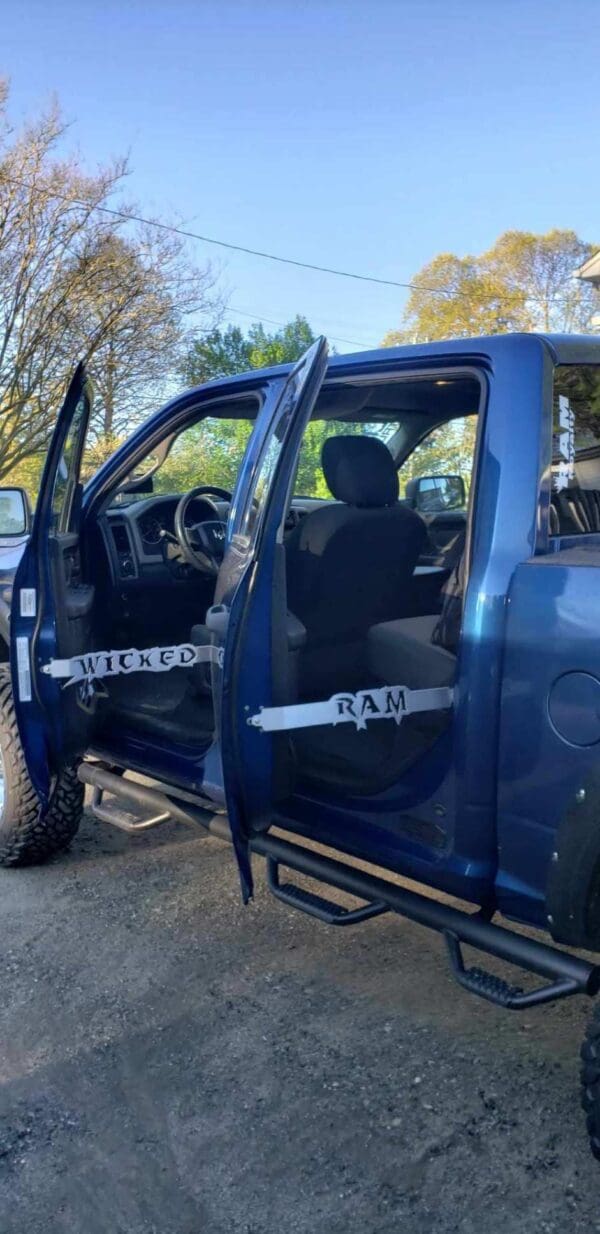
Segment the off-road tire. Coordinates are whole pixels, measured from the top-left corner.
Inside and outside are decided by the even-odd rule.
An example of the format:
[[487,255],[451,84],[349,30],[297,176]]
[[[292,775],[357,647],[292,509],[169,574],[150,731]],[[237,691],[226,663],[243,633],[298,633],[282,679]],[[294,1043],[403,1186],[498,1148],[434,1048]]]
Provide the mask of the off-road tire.
[[600,1006],[596,1006],[591,1017],[581,1050],[581,1063],[582,1105],[586,1115],[586,1120],[592,1154],[600,1162]]
[[0,747],[4,772],[4,807],[0,813],[0,865],[4,867],[39,863],[69,846],[79,826],[83,810],[84,786],[78,781],[75,766],[63,770],[57,780],[47,814],[42,817],[38,798],[30,782],[17,728],[9,665],[0,663]]

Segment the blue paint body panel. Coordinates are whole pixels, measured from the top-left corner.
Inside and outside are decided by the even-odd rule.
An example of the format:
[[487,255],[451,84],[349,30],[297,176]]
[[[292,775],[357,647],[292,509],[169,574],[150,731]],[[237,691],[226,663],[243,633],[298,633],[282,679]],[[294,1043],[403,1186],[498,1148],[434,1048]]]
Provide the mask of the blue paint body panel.
[[[557,829],[576,793],[600,762],[599,745],[578,745],[558,733],[549,713],[548,702],[556,684],[573,672],[600,679],[600,641],[597,622],[600,611],[600,548],[586,551],[570,550],[527,561],[517,567],[511,587],[503,679],[498,790],[498,839],[500,855],[497,889],[499,905],[508,915],[544,923],[544,900],[549,861],[555,846]],[[591,720],[581,715],[571,720],[579,736]],[[571,701],[581,701],[578,692]]]
[[[196,792],[208,784],[214,797],[228,802],[246,896],[252,888],[246,848],[249,833],[273,820],[299,833],[476,903],[491,905],[522,921],[544,926],[546,883],[558,828],[579,786],[600,763],[600,535],[549,541],[553,368],[558,363],[600,363],[600,339],[522,335],[456,341],[330,358],[324,381],[458,369],[477,372],[483,391],[475,486],[470,572],[465,599],[454,712],[450,729],[391,787],[370,797],[301,784],[273,810],[272,783],[277,761],[276,739],[246,725],[248,713],[278,698],[272,659],[273,596],[278,584],[277,534],[300,439],[290,431],[270,493],[256,550],[230,578],[221,580],[218,598],[230,607],[223,676],[217,678],[218,743],[208,753],[151,743],[130,731],[116,731],[111,740],[115,759]],[[206,399],[258,393],[263,403],[236,485],[229,523],[229,550],[239,514],[249,500],[276,404],[290,374],[289,366],[210,383],[174,399],[136,432],[89,482],[83,497],[82,520],[93,519],[105,495],[158,438]],[[30,767],[42,758],[39,727],[21,726]],[[422,836],[442,830],[442,843],[425,843],[416,824],[422,824]]]

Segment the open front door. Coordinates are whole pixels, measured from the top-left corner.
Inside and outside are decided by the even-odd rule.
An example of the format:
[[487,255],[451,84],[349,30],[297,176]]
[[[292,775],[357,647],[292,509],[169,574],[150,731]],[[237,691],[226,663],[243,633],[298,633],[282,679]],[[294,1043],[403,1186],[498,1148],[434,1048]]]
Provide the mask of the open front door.
[[80,467],[92,403],[91,386],[82,363],[76,369],[57,420],[45,466],[30,539],[15,577],[11,618],[11,666],[18,723],[29,774],[44,809],[48,803],[52,779],[61,766],[86,748],[93,707],[83,688],[63,690],[64,683],[44,673],[43,666],[56,657],[69,657],[90,648],[93,587],[83,582],[81,559],[80,530],[81,489]]
[[287,774],[285,736],[260,733],[247,722],[262,706],[282,704],[288,700],[289,647],[298,635],[286,613],[283,531],[293,485],[298,450],[326,371],[328,352],[326,340],[321,338],[304,354],[277,392],[272,404],[269,399],[248,446],[233,499],[226,554],[219,576],[214,605],[206,620],[224,647],[223,671],[216,670],[221,686],[215,690],[215,702],[220,723],[225,793],[232,834],[240,868],[244,899],[252,895],[252,879],[247,842],[252,832],[266,828],[272,819],[273,802],[280,796]]

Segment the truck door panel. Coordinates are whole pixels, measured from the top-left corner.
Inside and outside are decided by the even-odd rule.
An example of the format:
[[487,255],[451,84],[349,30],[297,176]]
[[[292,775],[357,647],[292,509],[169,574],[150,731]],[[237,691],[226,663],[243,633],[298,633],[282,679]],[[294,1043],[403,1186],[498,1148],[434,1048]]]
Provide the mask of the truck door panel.
[[[52,776],[88,744],[93,708],[85,705],[77,689],[65,689],[42,670],[54,657],[66,658],[91,648],[94,585],[84,582],[80,541],[81,501],[80,468],[92,404],[91,387],[84,366],[79,364],[72,379],[50,443],[30,539],[16,574],[11,625],[11,657],[17,689],[15,696],[18,723],[30,775],[43,803],[47,802]],[[31,689],[24,668],[25,656],[29,663]]]

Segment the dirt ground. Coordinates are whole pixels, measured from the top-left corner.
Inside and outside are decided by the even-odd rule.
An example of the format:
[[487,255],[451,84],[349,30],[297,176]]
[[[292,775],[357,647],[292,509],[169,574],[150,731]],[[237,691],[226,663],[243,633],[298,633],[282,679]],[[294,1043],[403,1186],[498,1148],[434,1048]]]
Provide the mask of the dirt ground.
[[450,981],[440,938],[390,915],[346,931],[330,929],[276,904],[267,894],[259,861],[256,903],[242,908],[230,848],[175,824],[133,839],[88,820],[69,853],[45,868],[0,872],[1,953],[0,1234],[370,1234],[424,1234],[600,1231],[600,1168],[589,1155],[578,1094],[578,1051],[590,1006],[584,998],[521,1015],[504,1013],[467,995]]

